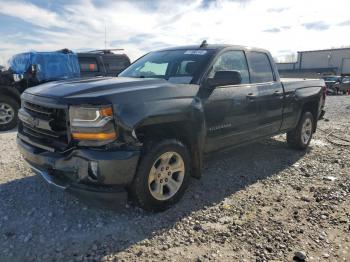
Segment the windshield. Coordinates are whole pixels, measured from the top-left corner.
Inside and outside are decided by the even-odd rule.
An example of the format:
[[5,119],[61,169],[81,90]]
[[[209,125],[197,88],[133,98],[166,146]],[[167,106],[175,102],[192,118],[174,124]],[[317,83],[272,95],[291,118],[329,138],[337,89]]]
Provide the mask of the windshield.
[[330,77],[324,77],[324,80],[327,81],[336,81],[340,78],[336,76],[332,76]]
[[173,83],[186,84],[191,83],[198,78],[214,53],[214,50],[207,50],[198,49],[194,50],[176,50],[152,52],[139,59],[118,75],[124,77],[149,78],[158,78],[165,79]]
[[349,83],[350,81],[350,77],[344,77],[342,82],[345,83]]

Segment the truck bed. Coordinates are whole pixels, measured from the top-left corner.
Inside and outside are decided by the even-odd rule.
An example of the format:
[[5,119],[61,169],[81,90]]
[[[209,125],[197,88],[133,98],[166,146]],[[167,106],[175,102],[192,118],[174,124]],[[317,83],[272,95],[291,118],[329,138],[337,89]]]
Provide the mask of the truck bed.
[[281,81],[286,91],[287,90],[293,90],[301,88],[312,87],[321,87],[325,86],[324,80],[322,79],[314,79],[296,78],[281,78]]

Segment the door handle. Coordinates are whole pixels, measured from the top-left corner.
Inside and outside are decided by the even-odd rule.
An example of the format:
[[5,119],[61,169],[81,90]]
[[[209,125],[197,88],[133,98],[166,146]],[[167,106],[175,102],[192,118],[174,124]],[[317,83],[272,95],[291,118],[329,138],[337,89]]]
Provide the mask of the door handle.
[[248,93],[247,96],[249,98],[254,98],[255,96],[255,94],[253,93]]
[[274,91],[273,95],[279,97],[281,100],[283,97],[283,93],[281,91],[277,90],[275,91]]
[[255,99],[256,95],[253,93],[248,93],[246,97],[248,101],[249,102],[253,102]]

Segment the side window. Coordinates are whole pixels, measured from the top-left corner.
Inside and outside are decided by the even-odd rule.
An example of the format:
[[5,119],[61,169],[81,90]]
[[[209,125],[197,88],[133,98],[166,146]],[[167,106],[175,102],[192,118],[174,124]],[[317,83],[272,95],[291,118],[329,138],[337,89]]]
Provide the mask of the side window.
[[80,66],[80,70],[83,72],[99,72],[98,67],[96,59],[92,58],[80,58],[79,61]]
[[103,58],[105,66],[108,71],[120,71],[126,68],[129,64],[127,60],[126,59],[116,57],[116,58]]
[[251,82],[253,83],[257,83],[270,82],[274,81],[274,78],[270,62],[268,57],[265,53],[255,52],[247,52],[247,57],[250,69]]
[[220,71],[231,71],[235,70],[240,72],[242,79],[242,84],[249,83],[249,73],[247,64],[245,56],[243,51],[227,51],[219,56],[213,66],[213,68],[209,75],[209,78],[213,78],[215,74],[215,72]]

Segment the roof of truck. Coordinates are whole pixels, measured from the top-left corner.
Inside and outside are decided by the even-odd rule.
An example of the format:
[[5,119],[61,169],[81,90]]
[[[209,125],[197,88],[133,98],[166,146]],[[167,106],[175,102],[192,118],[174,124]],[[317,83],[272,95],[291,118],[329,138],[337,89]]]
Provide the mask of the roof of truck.
[[166,48],[156,51],[161,51],[180,50],[191,50],[195,49],[212,50],[221,50],[226,48],[230,48],[239,50],[243,50],[256,51],[268,53],[269,51],[264,49],[253,47],[239,45],[219,44],[207,44],[202,47],[200,46],[202,45],[194,45],[180,46],[176,46],[168,48]]

